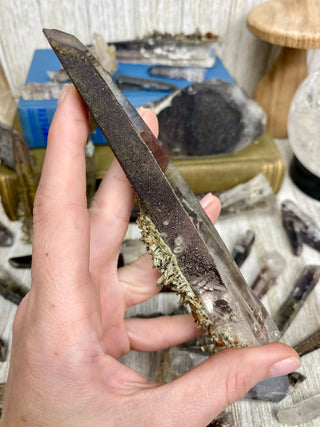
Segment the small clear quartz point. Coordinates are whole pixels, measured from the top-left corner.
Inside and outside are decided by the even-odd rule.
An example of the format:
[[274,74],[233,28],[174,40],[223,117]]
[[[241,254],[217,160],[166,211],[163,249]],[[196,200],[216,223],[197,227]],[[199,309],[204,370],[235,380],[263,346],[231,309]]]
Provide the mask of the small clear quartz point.
[[298,425],[306,423],[315,419],[320,416],[320,393],[307,399],[303,400],[296,404],[290,407],[280,409],[277,414],[277,418],[281,423],[289,425]]

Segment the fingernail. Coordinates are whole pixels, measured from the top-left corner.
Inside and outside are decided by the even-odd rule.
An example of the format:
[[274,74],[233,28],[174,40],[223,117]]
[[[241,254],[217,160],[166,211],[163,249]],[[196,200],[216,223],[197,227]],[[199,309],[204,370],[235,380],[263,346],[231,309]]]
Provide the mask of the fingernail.
[[271,367],[270,372],[270,377],[273,377],[285,375],[294,371],[300,367],[301,365],[300,359],[296,358],[297,357],[293,357],[285,359],[284,359],[278,362]]
[[209,205],[212,203],[215,198],[212,193],[207,193],[201,200],[201,205],[204,209]]
[[65,84],[62,89],[58,99],[57,105],[60,106],[64,99],[65,99],[71,85],[69,84]]

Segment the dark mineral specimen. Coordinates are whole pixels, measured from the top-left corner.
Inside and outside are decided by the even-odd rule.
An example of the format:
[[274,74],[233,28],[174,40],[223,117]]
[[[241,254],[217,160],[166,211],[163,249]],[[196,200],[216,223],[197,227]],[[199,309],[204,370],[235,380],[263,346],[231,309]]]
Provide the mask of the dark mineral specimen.
[[250,252],[255,239],[255,234],[253,230],[248,229],[244,235],[236,241],[232,251],[232,255],[235,261],[239,267],[242,265],[247,258]]
[[14,257],[10,258],[9,261],[10,265],[15,268],[31,268],[32,259],[32,255],[23,255],[25,256]]
[[116,82],[121,90],[124,91],[145,90],[158,91],[165,91],[170,92],[175,91],[179,88],[176,85],[165,82],[158,80],[141,78],[124,75],[119,75],[119,73],[116,77]]
[[300,357],[320,348],[320,329],[316,330],[316,331],[309,335],[300,342],[294,346],[295,351],[299,354]]
[[12,232],[2,223],[0,221],[0,246],[5,247],[11,246],[12,245],[14,240],[14,236]]
[[308,265],[302,271],[300,275],[295,283],[292,291],[287,299],[282,305],[279,310],[278,314],[275,321],[281,333],[284,333],[290,325],[292,321],[295,317],[311,292],[314,288],[319,280],[320,276],[320,266]]
[[170,79],[176,79],[199,83],[204,81],[207,70],[206,68],[192,67],[184,67],[164,66],[160,66],[156,65],[158,66],[153,66],[148,69],[148,73],[153,76],[164,77]]
[[4,340],[1,337],[0,339],[0,362],[3,362],[7,360],[8,348],[8,343]]
[[23,297],[28,293],[28,289],[21,285],[12,277],[10,273],[5,270],[0,266],[0,295],[6,299],[18,305],[21,301]]
[[245,400],[259,400],[264,401],[279,402],[293,392],[296,386],[302,382],[307,378],[298,372],[294,372],[287,375],[276,377],[269,378],[263,381],[256,384],[245,396]]
[[212,79],[199,83],[195,83],[163,100],[157,107],[159,123],[159,139],[166,151],[170,154],[176,156],[183,156],[190,155],[197,156],[225,154],[237,152],[241,150],[251,143],[264,132],[266,121],[265,113],[254,101],[247,97],[240,87],[235,84],[217,79]]
[[284,200],[281,205],[281,209],[283,225],[285,229],[293,251],[294,255],[301,255],[303,243],[307,244],[320,252],[320,230],[311,218],[306,215],[295,203],[290,200]]

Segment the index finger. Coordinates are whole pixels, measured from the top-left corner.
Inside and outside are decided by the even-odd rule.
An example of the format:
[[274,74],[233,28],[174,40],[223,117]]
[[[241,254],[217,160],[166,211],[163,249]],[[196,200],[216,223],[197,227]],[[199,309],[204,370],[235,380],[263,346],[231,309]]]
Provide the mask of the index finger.
[[[66,85],[60,96],[57,109],[52,122],[49,133],[45,159],[38,189],[35,200],[34,211],[33,260],[32,265],[33,287],[38,281],[57,282],[61,276],[68,274],[68,282],[75,281],[82,274],[87,266],[85,262],[78,261],[88,259],[88,242],[89,238],[86,195],[86,179],[85,156],[84,150],[88,134],[88,113],[75,88],[71,85]],[[41,289],[46,287],[40,285]]]

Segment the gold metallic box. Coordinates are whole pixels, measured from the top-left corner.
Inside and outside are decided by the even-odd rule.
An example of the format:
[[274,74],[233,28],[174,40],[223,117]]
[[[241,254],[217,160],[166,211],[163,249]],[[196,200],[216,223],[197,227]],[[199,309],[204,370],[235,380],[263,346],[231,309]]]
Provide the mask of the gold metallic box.
[[[196,194],[226,190],[249,180],[261,172],[265,174],[271,185],[275,193],[279,190],[284,176],[285,168],[285,162],[271,136],[267,132],[250,145],[240,152],[234,155],[176,159],[172,159],[176,166],[192,190]],[[2,203],[9,218],[13,220],[17,219],[17,208],[18,202],[17,179],[16,174],[0,164],[0,191]],[[114,157],[114,156],[109,146],[95,146],[95,172],[96,180],[101,180],[105,174]],[[31,149],[34,161],[35,175],[39,179],[46,149]]]

